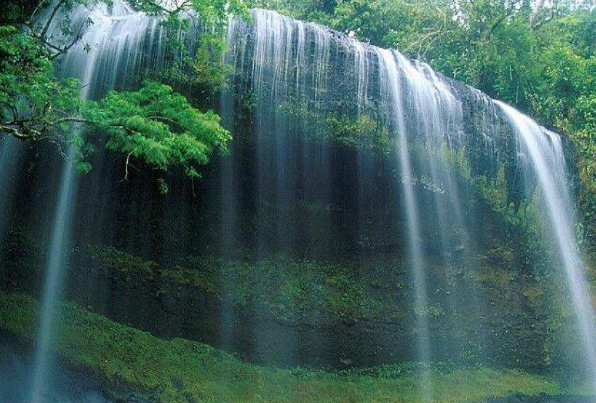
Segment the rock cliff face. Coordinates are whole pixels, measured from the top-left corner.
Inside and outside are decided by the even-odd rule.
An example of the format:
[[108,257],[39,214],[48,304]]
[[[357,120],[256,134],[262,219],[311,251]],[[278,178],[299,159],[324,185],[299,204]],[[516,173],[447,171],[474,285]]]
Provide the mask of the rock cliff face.
[[[93,171],[81,180],[75,206],[69,296],[111,317],[169,337],[180,336],[201,340],[262,363],[332,367],[379,364],[422,359],[485,362],[536,368],[552,365],[560,336],[546,330],[549,305],[557,293],[550,258],[543,253],[537,203],[537,177],[513,125],[499,106],[476,90],[441,76],[424,64],[409,60],[397,52],[375,48],[314,24],[302,23],[265,10],[253,10],[251,23],[232,21],[227,38],[228,83],[217,96],[210,96],[198,83],[182,84],[172,69],[192,75],[192,70],[168,45],[169,32],[156,21],[118,5],[120,14],[140,20],[135,31],[127,30],[97,45],[100,53],[93,71],[91,97],[99,97],[110,89],[134,88],[143,78],[164,77],[199,105],[215,107],[234,136],[229,155],[218,159],[197,184],[174,175],[168,197],[146,185],[155,174],[135,163],[128,181],[123,181],[123,160],[104,150],[92,158]],[[9,228],[18,230],[4,239],[2,277],[4,287],[36,291],[40,275],[38,256],[42,259],[59,174],[55,157],[25,149],[13,176]],[[175,33],[194,53],[202,28]],[[94,10],[104,18],[112,19],[112,10]]]

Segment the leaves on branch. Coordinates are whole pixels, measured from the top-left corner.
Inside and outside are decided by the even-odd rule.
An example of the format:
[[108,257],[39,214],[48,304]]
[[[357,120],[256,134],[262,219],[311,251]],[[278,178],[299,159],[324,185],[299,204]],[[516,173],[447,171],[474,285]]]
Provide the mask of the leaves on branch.
[[[88,18],[74,25],[67,12],[78,6],[91,6],[99,1],[111,5],[111,0],[42,0],[35,9],[31,18],[21,27],[0,24],[0,135],[10,135],[25,141],[39,141],[68,142],[78,148],[78,170],[86,172],[92,168],[85,158],[93,153],[98,137],[93,134],[104,132],[108,134],[105,146],[109,149],[126,155],[126,179],[131,160],[142,160],[147,166],[165,172],[181,167],[188,177],[200,178],[200,167],[208,163],[213,153],[225,151],[231,134],[221,126],[219,117],[211,111],[204,113],[197,110],[181,95],[174,92],[171,87],[155,82],[146,82],[139,91],[111,92],[102,100],[90,102],[80,98],[80,84],[75,80],[58,80],[54,73],[52,61],[80,42],[85,29],[94,22]],[[212,25],[215,33],[224,27],[230,13],[248,15],[242,0],[187,0],[175,1],[171,4],[153,0],[130,0],[129,4],[134,8],[152,15],[161,15],[165,26],[183,28],[185,23],[184,13],[196,12],[204,23]],[[214,57],[220,60],[223,49],[220,36],[205,36],[199,57],[194,63],[194,73],[201,76],[194,81],[217,85],[225,76],[217,70],[221,65],[213,62]],[[59,24],[60,39],[49,34],[53,23]],[[167,193],[168,187],[164,179],[160,179],[159,187],[162,193]],[[85,50],[90,50],[89,44],[83,44]]]
[[162,171],[167,171],[171,168],[180,167],[184,169],[185,174],[192,178],[200,177],[199,167],[208,163],[213,152],[225,152],[227,143],[231,138],[231,134],[220,125],[220,118],[211,111],[203,113],[192,107],[182,95],[176,93],[168,86],[154,82],[146,82],[138,92],[109,92],[105,98],[98,102],[91,103],[83,115],[98,128],[108,133],[107,147],[112,150],[124,153]]

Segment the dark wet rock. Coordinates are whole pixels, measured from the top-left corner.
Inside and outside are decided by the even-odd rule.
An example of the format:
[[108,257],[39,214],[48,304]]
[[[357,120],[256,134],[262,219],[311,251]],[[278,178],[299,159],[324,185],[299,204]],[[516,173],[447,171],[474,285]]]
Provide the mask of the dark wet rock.
[[[29,346],[13,336],[0,332],[0,402],[7,403],[28,403],[30,396],[29,381],[33,360],[33,356]],[[58,362],[49,378],[52,388],[43,397],[45,403],[119,403],[120,401],[112,399],[104,393],[102,384],[84,369],[80,371],[64,363]],[[120,403],[149,403],[142,401],[130,400],[124,400]]]

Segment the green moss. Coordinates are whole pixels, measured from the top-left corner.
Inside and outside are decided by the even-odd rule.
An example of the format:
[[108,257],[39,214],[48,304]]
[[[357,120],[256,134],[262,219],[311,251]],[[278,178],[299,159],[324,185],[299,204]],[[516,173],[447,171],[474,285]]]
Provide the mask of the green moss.
[[289,102],[279,107],[292,124],[302,126],[305,133],[312,133],[313,137],[361,149],[370,150],[387,154],[395,149],[395,136],[391,134],[389,128],[371,111],[357,115],[351,115],[347,113],[339,113],[332,111],[315,111],[300,102]]
[[141,258],[127,253],[110,246],[102,247],[93,245],[89,245],[86,250],[91,258],[111,272],[130,280],[133,277],[141,276],[147,280],[154,280],[159,273],[159,265],[155,262],[151,261],[147,261]]
[[[164,277],[196,287],[202,291],[217,295],[242,306],[256,302],[280,320],[302,322],[316,320],[312,313],[334,316],[345,321],[355,321],[365,318],[379,317],[379,301],[368,298],[367,290],[370,286],[369,282],[358,277],[358,271],[351,267],[336,265],[321,264],[305,260],[297,261],[282,258],[265,260],[254,262],[247,260],[228,261],[205,258],[194,258],[186,260],[183,264],[164,271]],[[227,292],[221,281],[232,284]]]
[[[417,390],[417,379],[413,372],[394,366],[340,373],[317,372],[302,370],[285,370],[266,368],[246,363],[201,343],[179,339],[163,340],[141,331],[117,323],[70,303],[63,303],[56,350],[73,364],[87,367],[113,385],[125,385],[132,391],[145,394],[157,402],[177,403],[188,402],[266,402],[270,403],[283,402],[374,402],[413,403],[421,400]],[[485,368],[460,369],[445,368],[430,371],[434,388],[434,401],[443,403],[480,402],[491,396],[504,396],[512,394],[559,394],[564,392],[556,382],[515,370],[497,370]],[[34,337],[38,302],[32,298],[24,295],[0,293],[0,328],[30,340]]]
[[[91,246],[86,249],[96,265],[109,271],[109,275],[127,281],[154,281],[160,285],[160,293],[167,293],[182,286],[192,288],[240,306],[256,304],[274,316],[277,320],[298,323],[311,323],[328,320],[330,316],[348,322],[385,317],[390,310],[394,319],[401,310],[394,301],[385,301],[378,297],[371,297],[370,289],[384,287],[387,291],[392,284],[378,284],[373,276],[360,276],[358,268],[344,265],[324,264],[306,260],[293,260],[283,257],[253,261],[249,258],[232,260],[203,256],[186,257],[174,267],[162,267],[151,261],[147,261],[114,248]],[[381,295],[394,295],[390,291]]]

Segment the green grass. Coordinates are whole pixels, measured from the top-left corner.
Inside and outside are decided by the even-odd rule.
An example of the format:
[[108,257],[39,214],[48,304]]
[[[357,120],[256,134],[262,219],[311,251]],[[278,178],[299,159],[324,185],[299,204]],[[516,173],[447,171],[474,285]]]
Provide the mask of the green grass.
[[[329,403],[350,402],[356,403],[371,402],[415,403],[419,401],[416,376],[410,372],[373,376],[362,375],[362,371],[342,374],[301,370],[286,370],[267,368],[246,363],[204,344],[180,339],[164,340],[147,333],[112,321],[72,303],[63,303],[56,348],[60,355],[75,365],[87,367],[107,382],[149,396],[152,400],[165,403],[200,402],[268,403],[305,402]],[[514,370],[496,370],[485,368],[466,369],[436,370],[431,373],[434,389],[434,401],[444,403],[468,403],[481,402],[489,396],[504,396],[516,393],[530,395],[544,393],[555,395],[563,392],[556,382],[541,377]],[[26,295],[0,293],[0,328],[29,340],[34,338],[38,301]]]

